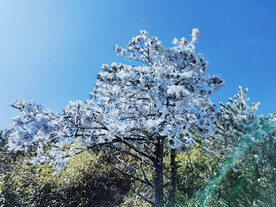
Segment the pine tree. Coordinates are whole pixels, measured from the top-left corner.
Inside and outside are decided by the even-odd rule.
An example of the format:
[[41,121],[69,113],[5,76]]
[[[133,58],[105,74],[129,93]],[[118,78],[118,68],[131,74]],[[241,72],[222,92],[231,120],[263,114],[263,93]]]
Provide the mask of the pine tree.
[[[109,65],[103,64],[103,71],[99,73],[94,89],[89,100],[70,102],[61,115],[47,110],[45,112],[42,107],[32,102],[30,103],[19,100],[13,102],[12,106],[22,111],[23,117],[14,117],[12,125],[14,130],[9,137],[9,147],[11,151],[23,150],[27,152],[35,151],[37,155],[35,161],[49,162],[56,165],[65,166],[67,161],[81,150],[72,145],[69,154],[62,151],[66,144],[76,142],[81,143],[82,150],[87,150],[95,147],[104,146],[128,154],[141,161],[140,170],[143,174],[142,178],[131,175],[121,169],[115,167],[118,171],[151,187],[153,194],[152,198],[147,198],[144,194],[139,195],[154,206],[160,207],[164,206],[163,173],[163,166],[164,148],[167,144],[173,151],[183,146],[190,147],[195,143],[191,131],[198,133],[203,136],[209,136],[212,132],[212,123],[215,119],[215,105],[209,97],[225,83],[219,76],[206,74],[208,63],[202,54],[196,54],[194,44],[199,38],[199,29],[193,29],[191,42],[184,38],[180,40],[175,38],[173,42],[174,46],[170,48],[163,46],[157,37],[150,37],[146,31],[140,31],[140,35],[134,37],[129,41],[127,49],[115,46],[116,53],[131,61],[138,62],[138,66],[113,63]],[[153,170],[153,183],[149,180],[144,170],[145,164]],[[172,190],[170,198],[174,198],[175,185],[176,179],[173,179]],[[179,138],[180,133],[186,135]]]

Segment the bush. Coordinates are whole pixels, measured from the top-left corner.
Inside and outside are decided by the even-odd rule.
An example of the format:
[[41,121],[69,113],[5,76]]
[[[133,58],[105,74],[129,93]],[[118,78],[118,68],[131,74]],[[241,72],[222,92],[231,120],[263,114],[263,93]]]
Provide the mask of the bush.
[[28,158],[21,159],[17,160],[14,168],[2,175],[2,182],[0,186],[1,194],[1,201],[2,206],[56,206],[91,206],[103,204],[110,206],[119,205],[123,200],[124,195],[130,190],[131,181],[123,176],[118,172],[114,171],[110,166],[105,164],[106,156],[102,153],[97,154],[85,152],[78,155],[71,160],[65,170],[60,172],[55,173],[53,167],[47,164],[33,165],[30,162]]

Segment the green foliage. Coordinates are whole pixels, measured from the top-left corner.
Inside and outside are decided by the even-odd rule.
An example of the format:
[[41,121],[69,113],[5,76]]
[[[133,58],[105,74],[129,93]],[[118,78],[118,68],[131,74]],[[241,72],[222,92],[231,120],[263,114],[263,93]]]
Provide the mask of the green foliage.
[[227,174],[221,183],[216,193],[219,198],[223,198],[228,205],[229,206],[276,206],[276,143],[273,139],[269,139],[263,142],[251,145],[240,158],[236,162],[234,166]]
[[194,194],[209,182],[212,177],[216,175],[216,173],[218,166],[218,159],[215,157],[207,157],[202,148],[198,145],[193,148],[186,150],[187,151],[178,153],[176,160],[178,163],[178,188],[177,197],[178,203],[183,203],[194,196]]
[[[240,87],[237,100],[225,105],[218,116],[218,120],[214,125],[214,135],[206,140],[198,139],[198,145],[190,149],[184,149],[178,152],[176,157],[178,177],[176,203],[176,207],[189,206],[207,206],[211,207],[230,206],[252,206],[269,207],[276,206],[276,114],[264,117],[255,115],[256,104],[246,105],[245,96]],[[97,205],[112,206],[150,206],[138,193],[152,199],[152,189],[147,185],[130,177],[123,175],[119,170],[123,171],[138,178],[143,178],[145,172],[149,182],[153,182],[153,172],[147,160],[142,160],[130,155],[135,155],[135,151],[126,148],[122,149],[130,154],[104,149],[80,153],[71,160],[63,171],[55,172],[54,168],[47,164],[34,165],[29,162],[30,158],[22,154],[11,156],[6,148],[5,133],[0,132],[1,141],[0,146],[0,206],[6,207],[27,206],[61,206],[93,206]],[[164,182],[165,200],[168,198],[171,180],[170,151],[167,147],[164,157]],[[119,169],[115,171],[112,165]]]
[[1,195],[1,201],[2,206],[91,206],[102,203],[112,205],[117,203],[117,205],[123,202],[123,195],[129,191],[130,185],[131,183],[129,179],[125,178],[119,173],[113,170],[110,166],[105,163],[106,158],[103,153],[95,154],[93,153],[83,152],[72,159],[66,169],[63,171],[56,173],[52,167],[48,164],[34,165],[30,163],[28,158],[21,159],[16,161],[16,164],[12,170],[6,172],[1,178],[2,182],[0,185]]
[[212,207],[221,206],[276,206],[276,139],[276,114],[265,117],[261,116],[258,117],[254,116],[256,104],[252,104],[246,107],[245,98],[245,94],[239,87],[239,94],[235,97],[237,101],[232,101],[232,105],[228,104],[223,108],[214,127],[215,133],[207,142],[203,142],[199,147],[203,147],[208,157],[207,162],[211,161],[212,159],[217,160],[213,163],[219,168],[213,168],[209,173],[210,176],[214,175],[199,192],[194,192],[194,196],[179,206],[208,206]]

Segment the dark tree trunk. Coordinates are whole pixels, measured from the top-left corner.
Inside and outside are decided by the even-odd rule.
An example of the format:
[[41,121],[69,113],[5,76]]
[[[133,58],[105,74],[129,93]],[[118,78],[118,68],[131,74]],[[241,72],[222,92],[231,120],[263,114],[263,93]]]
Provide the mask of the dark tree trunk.
[[154,162],[154,184],[153,188],[154,192],[153,196],[154,202],[154,207],[163,207],[164,205],[164,201],[163,182],[163,139],[161,138],[159,139],[158,140],[158,144],[156,145],[156,149],[155,153],[156,159]]
[[170,207],[174,207],[175,205],[175,196],[176,192],[177,178],[177,166],[175,158],[176,160],[176,151],[175,149],[171,149],[171,185],[168,201],[168,205],[166,206]]

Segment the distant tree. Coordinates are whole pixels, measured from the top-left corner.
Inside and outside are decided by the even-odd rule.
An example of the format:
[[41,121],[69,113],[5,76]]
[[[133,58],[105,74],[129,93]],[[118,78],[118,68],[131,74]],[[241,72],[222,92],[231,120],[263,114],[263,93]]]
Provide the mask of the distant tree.
[[276,174],[275,170],[276,162],[276,115],[260,116],[255,115],[260,102],[247,104],[250,99],[247,96],[248,89],[243,89],[239,86],[238,92],[233,98],[229,98],[230,103],[224,104],[221,103],[221,109],[218,115],[218,118],[214,125],[214,135],[210,140],[218,151],[216,155],[220,157],[220,164],[228,166],[224,171],[225,177],[219,185],[217,192],[218,198],[222,198],[229,206],[275,206],[276,202],[275,186],[276,186],[275,178]]
[[[276,152],[276,114],[265,116],[257,116],[256,112],[260,103],[248,103],[250,99],[247,96],[248,89],[243,89],[239,86],[238,92],[233,98],[229,98],[230,102],[225,104],[221,103],[221,110],[217,113],[217,118],[213,125],[213,133],[208,139],[204,139],[199,147],[205,151],[204,155],[208,157],[207,163],[214,169],[212,173],[217,175],[204,181],[208,184],[201,190],[200,194],[187,202],[193,203],[186,206],[194,206],[194,202],[198,205],[211,206],[275,206],[276,201],[275,190],[276,184],[275,180]],[[210,161],[214,159],[216,162],[212,163]]]
[[[116,45],[115,52],[128,60],[138,61],[138,66],[112,63],[111,66],[103,64],[103,72],[99,73],[94,91],[90,93],[91,99],[84,102],[80,101],[70,102],[62,114],[57,114],[48,110],[44,111],[41,106],[20,100],[14,101],[11,105],[20,110],[23,115],[14,118],[12,124],[13,130],[9,137],[9,150],[17,151],[35,152],[37,156],[33,162],[48,162],[63,167],[71,157],[80,151],[74,147],[65,153],[61,151],[67,143],[79,142],[84,150],[102,146],[108,147],[121,153],[125,153],[140,161],[140,166],[135,166],[136,170],[142,173],[142,177],[135,176],[120,168],[113,167],[124,174],[152,188],[153,196],[149,198],[142,194],[139,195],[154,206],[161,207],[165,205],[164,197],[163,168],[164,148],[168,145],[171,149],[171,166],[172,170],[170,201],[168,205],[172,207],[175,194],[177,170],[175,160],[175,150],[184,147],[192,147],[195,142],[192,134],[197,133],[203,136],[209,136],[212,131],[212,123],[215,119],[215,105],[209,97],[225,83],[218,75],[210,75],[206,74],[208,63],[202,54],[196,54],[194,44],[199,38],[199,29],[193,29],[191,42],[184,38],[173,40],[174,47],[168,48],[163,46],[157,37],[150,37],[146,31],[140,31],[140,35],[133,37],[129,42],[126,50]],[[153,170],[153,182],[150,181],[144,169],[146,165]],[[118,156],[116,157],[123,162],[127,168],[135,168],[126,163]]]
[[238,93],[234,95],[234,98],[229,98],[229,103],[224,104],[220,102],[221,108],[218,114],[216,122],[214,122],[214,134],[213,139],[208,139],[213,141],[217,141],[216,146],[220,146],[225,153],[226,156],[231,155],[234,150],[239,146],[245,137],[245,136],[255,132],[261,130],[262,126],[260,123],[260,119],[254,114],[258,110],[259,102],[255,103],[248,104],[246,103],[250,100],[247,96],[248,89],[247,88],[243,90],[240,85],[238,88]]

